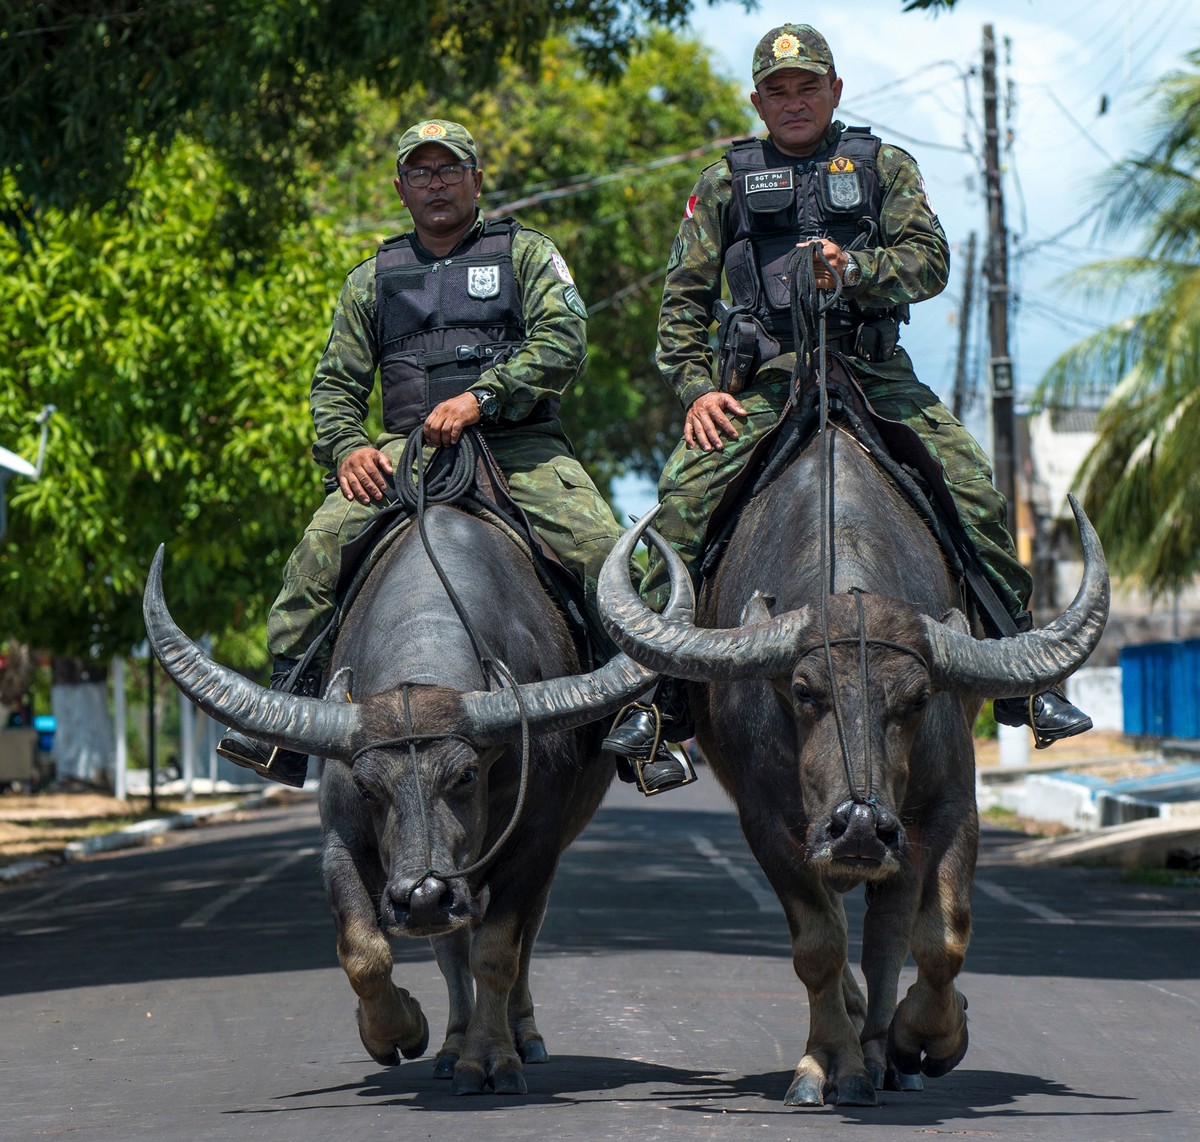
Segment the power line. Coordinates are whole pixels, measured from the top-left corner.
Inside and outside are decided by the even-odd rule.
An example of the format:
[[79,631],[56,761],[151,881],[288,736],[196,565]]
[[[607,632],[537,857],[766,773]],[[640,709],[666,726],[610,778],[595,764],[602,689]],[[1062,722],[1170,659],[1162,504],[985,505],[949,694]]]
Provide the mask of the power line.
[[[629,181],[667,166],[699,158],[711,151],[726,148],[742,135],[719,138],[686,151],[662,157],[647,163],[625,166],[601,175],[573,177],[550,187],[485,210],[485,215],[492,216],[513,211],[542,203],[593,191],[611,183]],[[485,199],[502,197],[512,191],[498,191],[481,197]]]

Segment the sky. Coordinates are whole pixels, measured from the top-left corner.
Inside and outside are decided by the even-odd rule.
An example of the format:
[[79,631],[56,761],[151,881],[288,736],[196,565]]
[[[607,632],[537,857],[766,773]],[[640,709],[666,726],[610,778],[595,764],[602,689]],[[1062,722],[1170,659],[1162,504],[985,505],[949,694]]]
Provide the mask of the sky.
[[[944,294],[914,307],[912,323],[901,334],[920,378],[949,403],[954,377],[967,241],[976,232],[979,262],[987,238],[982,173],[983,111],[981,78],[983,25],[992,24],[997,47],[1002,137],[1006,125],[1012,132],[1012,147],[1003,151],[1005,220],[1009,231],[1010,345],[1018,401],[1028,397],[1052,362],[1073,343],[1122,314],[1090,302],[1061,281],[1073,268],[1136,249],[1136,235],[1114,238],[1096,234],[1093,227],[1101,197],[1098,177],[1119,159],[1148,146],[1155,135],[1149,91],[1156,79],[1185,66],[1185,52],[1200,47],[1200,4],[1190,0],[1060,0],[961,0],[950,14],[903,13],[903,0],[847,0],[822,6],[763,0],[748,14],[736,0],[725,0],[711,7],[698,0],[690,28],[711,51],[718,70],[751,90],[750,62],[755,44],[767,30],[786,22],[810,22],[827,38],[845,87],[837,117],[849,125],[866,125],[915,156],[952,248],[951,278]],[[968,374],[979,396],[963,421],[988,449],[985,297],[977,287],[969,343]],[[632,480],[617,490],[622,509],[638,512],[651,497]]]

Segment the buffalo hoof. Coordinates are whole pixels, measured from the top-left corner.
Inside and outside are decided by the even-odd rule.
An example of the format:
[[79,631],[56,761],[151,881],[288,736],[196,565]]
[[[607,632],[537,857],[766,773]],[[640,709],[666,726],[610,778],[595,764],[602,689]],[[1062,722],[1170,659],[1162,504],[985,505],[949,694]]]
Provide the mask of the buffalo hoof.
[[460,1056],[455,1053],[441,1052],[435,1057],[433,1075],[434,1079],[447,1080],[453,1078],[456,1064]]
[[957,1047],[950,1055],[938,1058],[920,1050],[904,1050],[899,1047],[895,1034],[895,1022],[889,1030],[888,1054],[900,1079],[917,1078],[922,1074],[935,1079],[952,1071],[964,1057],[968,1048],[969,1035],[965,1023],[962,1028],[960,1041]]
[[879,1104],[875,1086],[866,1075],[849,1075],[836,1082],[833,1101],[837,1106],[875,1106]]
[[491,1076],[491,1085],[496,1095],[525,1095],[529,1092],[520,1066],[515,1064],[505,1064],[495,1068]]
[[423,1012],[421,1016],[422,1026],[422,1033],[408,1046],[400,1045],[400,1052],[404,1058],[411,1060],[422,1056],[428,1047],[430,1032],[428,1021]]
[[527,1040],[519,1045],[519,1053],[524,1065],[548,1063],[550,1058],[544,1042],[541,1038]]
[[921,1074],[906,1074],[899,1071],[890,1064],[887,1068],[886,1078],[882,1085],[876,1084],[877,1088],[905,1092],[919,1092],[924,1090],[924,1082]]
[[455,1067],[450,1090],[453,1095],[479,1095],[484,1094],[487,1086],[485,1074],[482,1067],[477,1065],[465,1064],[460,1061]]
[[820,1106],[824,1104],[823,1091],[824,1084],[822,1080],[812,1075],[806,1074],[795,1077],[784,1098],[784,1104],[790,1106]]

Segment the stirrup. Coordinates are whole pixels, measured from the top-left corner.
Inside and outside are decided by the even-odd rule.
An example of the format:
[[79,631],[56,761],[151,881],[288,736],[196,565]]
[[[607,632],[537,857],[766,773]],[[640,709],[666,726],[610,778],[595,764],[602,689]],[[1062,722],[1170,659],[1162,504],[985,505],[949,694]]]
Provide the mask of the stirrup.
[[[644,796],[650,797],[685,787],[697,781],[698,776],[691,762],[682,751],[678,753],[656,739],[654,751],[650,759],[628,759],[633,770],[636,786]],[[649,787],[648,782],[654,775],[645,771],[667,760],[659,756],[660,748],[669,755],[670,759],[682,769],[684,776],[682,780],[653,788]]]

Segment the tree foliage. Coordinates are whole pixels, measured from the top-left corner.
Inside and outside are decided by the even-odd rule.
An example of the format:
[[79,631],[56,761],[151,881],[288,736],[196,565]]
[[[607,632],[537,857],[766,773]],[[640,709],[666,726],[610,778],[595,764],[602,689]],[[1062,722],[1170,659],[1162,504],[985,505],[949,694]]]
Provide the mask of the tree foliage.
[[1114,234],[1136,229],[1144,235],[1139,256],[1095,262],[1075,276],[1078,286],[1096,295],[1120,296],[1135,312],[1074,345],[1056,361],[1039,387],[1038,402],[1055,407],[1089,402],[1109,393],[1097,419],[1097,439],[1082,468],[1084,503],[1097,528],[1114,571],[1139,582],[1155,595],[1178,590],[1200,573],[1200,458],[1195,443],[1200,437],[1200,51],[1188,56],[1189,69],[1164,78],[1157,92],[1157,138],[1149,150],[1119,162],[1106,175],[1098,191],[1106,206],[1102,226]]
[[[162,159],[143,168],[125,209],[44,211],[18,229],[0,232],[0,338],[8,350],[0,364],[0,423],[6,426],[5,446],[30,455],[37,435],[32,418],[44,402],[56,404],[42,479],[9,483],[10,526],[0,550],[0,629],[32,644],[83,657],[128,650],[143,638],[138,599],[157,543],[170,542],[172,594],[189,629],[220,631],[263,612],[264,577],[246,569],[280,566],[321,491],[307,451],[311,434],[304,400],[318,314],[328,314],[347,244],[323,221],[282,237],[274,259],[249,269],[220,241],[216,204],[229,176],[204,148],[180,137]],[[0,183],[2,207],[19,215],[21,197],[10,177]]]
[[677,27],[693,5],[690,0],[257,0],[0,0],[0,82],[5,112],[0,117],[0,165],[11,168],[23,195],[38,203],[66,208],[82,202],[96,206],[126,193],[139,164],[183,133],[206,141],[231,173],[229,212],[263,236],[304,201],[294,191],[293,176],[310,158],[322,162],[338,151],[347,135],[347,97],[363,81],[385,96],[397,96],[418,83],[443,91],[489,85],[506,59],[532,63],[547,35],[569,27],[590,70],[611,75],[635,45],[647,22]]
[[[236,0],[0,0],[0,167],[9,168],[24,199],[41,206],[101,205],[127,194],[138,167],[183,134],[208,142],[232,176],[225,190],[225,220],[246,241],[267,242],[280,223],[304,208],[293,177],[309,160],[327,161],[344,143],[352,94],[361,82],[385,97],[398,97],[418,83],[439,93],[487,88],[509,60],[534,65],[547,36],[568,32],[588,73],[612,78],[652,26],[677,29],[700,2],[754,10],[751,0]],[[907,8],[951,9],[955,0],[908,0]]]

